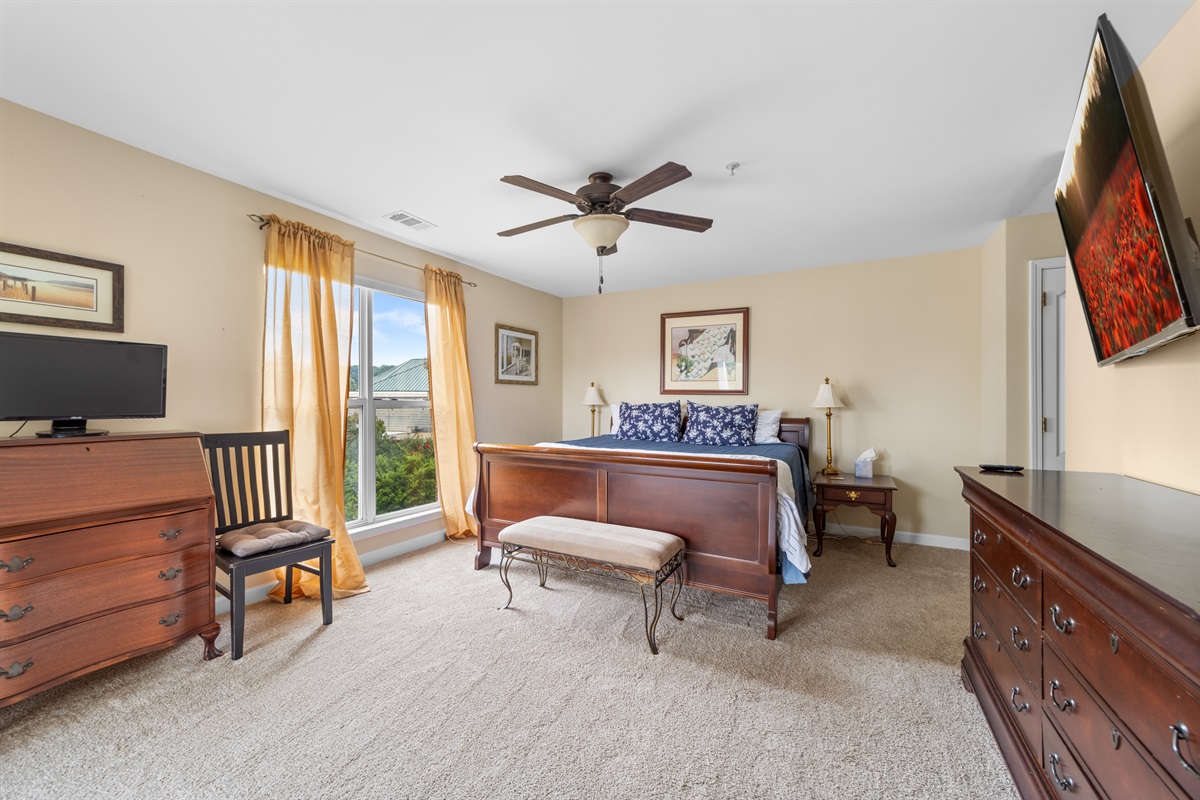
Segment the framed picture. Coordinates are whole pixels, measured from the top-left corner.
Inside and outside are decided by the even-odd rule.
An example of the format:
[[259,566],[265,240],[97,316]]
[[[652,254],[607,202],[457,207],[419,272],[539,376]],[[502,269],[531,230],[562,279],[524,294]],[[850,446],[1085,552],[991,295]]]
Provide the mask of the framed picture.
[[748,308],[665,314],[661,314],[660,394],[748,394]]
[[123,332],[123,266],[115,264],[0,242],[0,321],[96,331]]
[[495,384],[517,384],[538,385],[538,336],[537,332],[497,323],[495,327]]

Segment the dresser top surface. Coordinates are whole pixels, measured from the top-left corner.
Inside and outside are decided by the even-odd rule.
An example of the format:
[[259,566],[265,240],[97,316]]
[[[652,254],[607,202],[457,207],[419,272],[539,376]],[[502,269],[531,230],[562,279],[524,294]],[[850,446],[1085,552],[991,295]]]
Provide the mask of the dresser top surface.
[[965,482],[974,483],[1185,607],[1200,613],[1200,496],[1115,474],[1036,470],[1014,473],[983,472],[977,467],[955,467]]

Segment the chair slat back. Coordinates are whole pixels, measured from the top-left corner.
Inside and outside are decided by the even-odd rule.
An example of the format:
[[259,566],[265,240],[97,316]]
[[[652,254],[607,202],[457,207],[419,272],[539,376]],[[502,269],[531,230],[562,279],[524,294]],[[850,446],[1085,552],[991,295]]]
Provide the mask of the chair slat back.
[[216,534],[257,523],[278,521],[292,518],[293,511],[291,482],[290,435],[286,431],[204,434],[203,439],[216,506]]

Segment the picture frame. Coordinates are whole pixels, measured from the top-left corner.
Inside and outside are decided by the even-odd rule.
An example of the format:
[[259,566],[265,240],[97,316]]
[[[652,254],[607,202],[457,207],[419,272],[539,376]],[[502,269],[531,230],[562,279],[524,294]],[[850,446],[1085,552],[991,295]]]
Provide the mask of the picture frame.
[[496,323],[495,328],[495,384],[511,384],[538,385],[539,357],[538,332],[504,324]]
[[660,329],[660,394],[675,395],[748,394],[749,366],[749,307],[662,314]]
[[0,242],[0,322],[40,325],[81,330],[103,331],[120,333],[124,331],[123,265]]

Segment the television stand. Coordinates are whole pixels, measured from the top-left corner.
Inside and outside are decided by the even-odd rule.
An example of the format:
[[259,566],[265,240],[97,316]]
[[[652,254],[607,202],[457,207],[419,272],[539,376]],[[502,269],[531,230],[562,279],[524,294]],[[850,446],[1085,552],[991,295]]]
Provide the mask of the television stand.
[[108,435],[108,430],[87,429],[87,419],[64,419],[62,420],[53,420],[50,429],[36,432],[35,436],[46,438],[58,438]]

